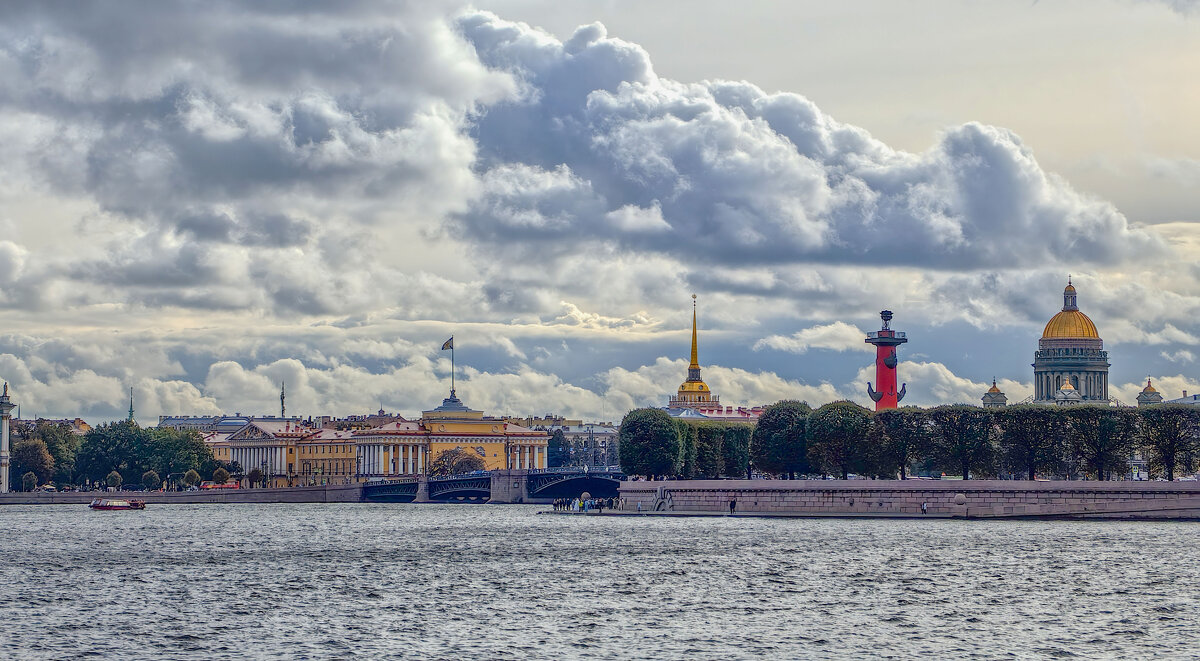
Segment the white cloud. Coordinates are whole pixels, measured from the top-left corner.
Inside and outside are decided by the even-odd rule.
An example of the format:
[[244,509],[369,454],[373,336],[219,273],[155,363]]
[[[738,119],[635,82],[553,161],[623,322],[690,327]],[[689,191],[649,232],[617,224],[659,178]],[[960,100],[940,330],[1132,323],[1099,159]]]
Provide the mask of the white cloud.
[[842,352],[847,351],[856,351],[873,352],[875,348],[864,342],[866,335],[855,326],[842,322],[836,322],[826,325],[819,325],[800,330],[790,336],[773,335],[759,340],[752,347],[757,351],[768,348],[800,354],[804,354],[810,349],[825,349]]

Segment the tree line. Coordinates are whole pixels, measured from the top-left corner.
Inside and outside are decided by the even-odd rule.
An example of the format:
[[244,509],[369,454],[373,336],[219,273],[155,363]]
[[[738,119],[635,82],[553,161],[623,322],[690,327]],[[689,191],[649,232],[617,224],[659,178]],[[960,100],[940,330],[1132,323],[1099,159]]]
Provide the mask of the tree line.
[[786,479],[808,476],[831,476],[846,479],[852,474],[881,479],[904,479],[914,474],[960,474],[964,479],[1006,477],[1031,480],[1037,477],[1107,480],[1124,476],[1135,453],[1146,459],[1151,476],[1172,480],[1178,475],[1196,470],[1200,459],[1200,408],[1165,404],[1136,409],[1095,405],[1056,406],[1022,405],[989,409],[965,405],[950,405],[927,408],[909,407],[873,412],[850,401],[833,402],[814,410],[805,402],[783,401],[766,408],[754,426],[743,423],[694,423],[672,418],[660,409],[636,409],[625,416],[620,427],[620,463],[626,474],[678,478],[746,476],[752,471]]
[[207,445],[196,430],[178,430],[170,428],[142,428],[134,422],[123,421],[97,426],[81,436],[73,432],[69,424],[40,420],[36,422],[13,425],[10,471],[11,483],[29,491],[39,485],[52,484],[59,488],[93,484],[113,486],[141,484],[148,488],[158,488],[168,476],[178,475],[184,484],[197,484],[202,476],[223,477],[226,481],[231,474],[241,474],[240,466],[217,461]]

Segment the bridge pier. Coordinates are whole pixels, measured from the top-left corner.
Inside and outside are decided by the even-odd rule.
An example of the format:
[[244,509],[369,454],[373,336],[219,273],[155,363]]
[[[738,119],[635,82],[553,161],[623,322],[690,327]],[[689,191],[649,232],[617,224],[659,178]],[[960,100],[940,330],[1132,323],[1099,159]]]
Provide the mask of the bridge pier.
[[428,476],[424,474],[420,474],[418,480],[416,495],[413,501],[415,503],[427,503],[431,502],[429,494],[429,487]]
[[502,504],[521,503],[529,501],[528,479],[528,470],[522,469],[514,470],[497,470],[491,472],[491,494],[488,503]]

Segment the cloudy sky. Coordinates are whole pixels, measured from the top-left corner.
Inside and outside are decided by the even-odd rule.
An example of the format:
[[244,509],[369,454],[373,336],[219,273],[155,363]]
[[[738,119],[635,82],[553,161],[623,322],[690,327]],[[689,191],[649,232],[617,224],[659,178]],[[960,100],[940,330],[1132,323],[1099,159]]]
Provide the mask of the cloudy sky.
[[277,412],[279,382],[286,382],[291,413],[344,415],[384,408],[411,414],[438,404],[448,389],[449,355],[437,349],[452,334],[458,339],[459,393],[469,405],[497,414],[557,413],[613,421],[635,405],[661,405],[686,374],[692,292],[698,294],[704,376],[727,405],[849,398],[864,402],[872,357],[862,339],[886,306],[909,336],[900,370],[912,403],[977,402],[994,375],[1013,401],[1032,393],[1030,361],[1043,325],[1059,307],[1068,272],[1111,353],[1113,394],[1129,402],[1149,374],[1169,397],[1200,388],[1200,129],[1200,3],[1189,0],[1043,0],[1039,2],[792,2],[481,0],[474,4],[417,2],[310,3],[4,3],[0,17],[0,377],[10,382],[23,416],[82,416],[93,423],[122,415],[132,386],[143,423],[162,415]]

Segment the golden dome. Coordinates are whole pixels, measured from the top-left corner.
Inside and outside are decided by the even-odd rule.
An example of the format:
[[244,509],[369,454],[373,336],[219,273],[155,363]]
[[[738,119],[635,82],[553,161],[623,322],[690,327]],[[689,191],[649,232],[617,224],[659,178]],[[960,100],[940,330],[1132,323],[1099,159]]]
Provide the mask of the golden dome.
[[998,388],[994,380],[991,388],[986,392],[991,393],[999,393],[1003,392]]
[[1076,389],[1074,387],[1069,380],[1067,380],[1061,386],[1060,390],[1065,391],[1072,391]]
[[702,381],[685,381],[679,388],[679,393],[692,392],[708,392],[709,390],[708,386]]
[[1099,339],[1100,337],[1094,323],[1087,315],[1077,310],[1063,310],[1056,314],[1046,325],[1043,334],[1042,339],[1057,338],[1076,338]]
[[1142,392],[1147,393],[1154,393],[1158,391],[1152,386],[1149,377],[1147,383],[1146,387],[1145,387]]

